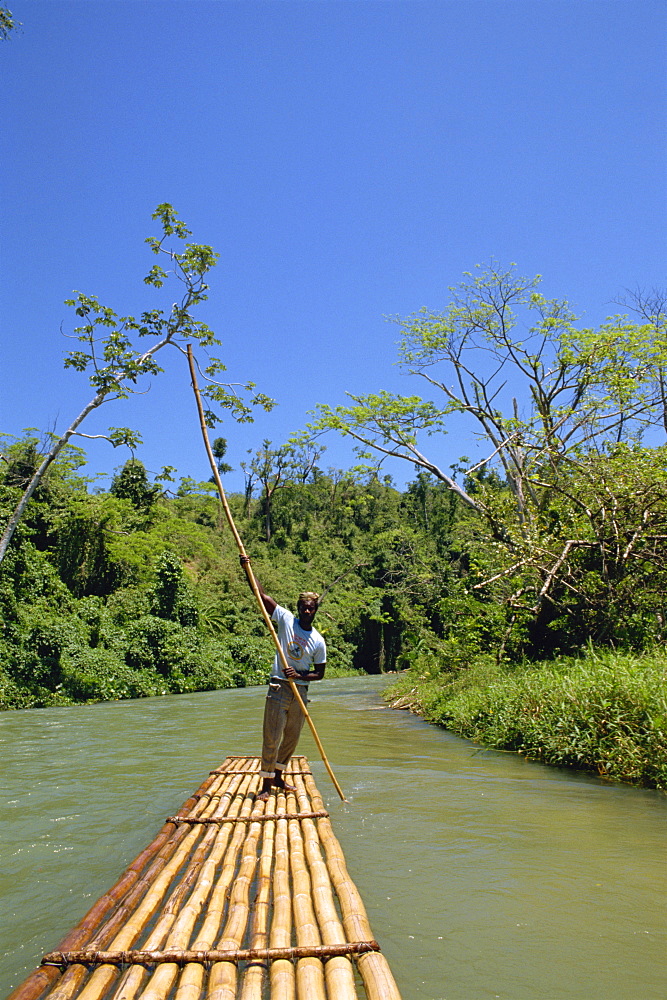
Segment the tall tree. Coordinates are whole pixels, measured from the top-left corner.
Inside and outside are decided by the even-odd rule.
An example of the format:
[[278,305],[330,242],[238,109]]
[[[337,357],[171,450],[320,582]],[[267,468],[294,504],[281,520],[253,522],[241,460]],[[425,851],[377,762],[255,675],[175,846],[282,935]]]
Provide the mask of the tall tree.
[[445,433],[457,413],[470,418],[489,450],[479,467],[499,466],[514,496],[518,517],[525,517],[527,499],[540,506],[540,489],[532,482],[536,471],[557,470],[569,457],[589,448],[601,449],[611,441],[635,439],[645,427],[663,420],[662,397],[652,374],[667,363],[666,324],[664,312],[659,323],[633,323],[622,317],[611,318],[597,330],[576,328],[576,319],[565,300],[548,300],[537,291],[541,278],[528,279],[491,267],[471,277],[454,290],[451,304],[443,314],[424,311],[399,321],[403,335],[400,347],[400,366],[426,383],[440,401],[383,393],[351,397],[354,406],[321,406],[311,433],[334,429],[385,455],[401,458],[434,474],[472,508],[487,513],[480,498],[469,493],[418,447],[418,433]]
[[[426,385],[432,398],[394,395],[388,392],[352,397],[352,406],[321,406],[309,433],[314,437],[332,428],[357,440],[361,454],[371,451],[399,458],[431,473],[485,522],[500,552],[493,580],[516,581],[506,599],[527,608],[526,593],[532,594],[531,614],[552,600],[558,587],[566,591],[571,561],[580,546],[578,536],[552,536],[554,490],[566,487],[576,468],[585,476],[588,491],[599,481],[599,505],[608,492],[609,483],[595,477],[599,459],[621,446],[636,447],[646,428],[665,425],[665,372],[667,368],[667,319],[662,298],[641,299],[639,321],[613,316],[597,329],[581,328],[565,300],[545,298],[539,290],[540,278],[522,279],[514,270],[480,269],[452,291],[452,301],[443,313],[423,311],[399,321],[402,331],[399,361],[405,370]],[[435,459],[433,442],[427,451],[417,442],[420,431],[436,439],[463,418],[467,418],[487,449],[485,458],[466,473],[463,486]],[[639,523],[625,525],[631,533],[649,531],[647,519],[638,513]],[[491,469],[500,473],[489,480]]]
[[146,512],[154,505],[160,493],[159,487],[149,483],[145,467],[141,461],[135,458],[131,458],[126,462],[121,470],[113,477],[109,492],[114,496],[129,500],[137,510]]
[[267,542],[271,541],[272,529],[272,507],[273,497],[277,489],[287,486],[293,479],[293,448],[287,444],[273,449],[270,440],[265,439],[261,448],[256,453],[250,463],[250,467],[255,480],[261,484],[263,490],[261,500],[263,508],[265,537]]
[[[168,345],[182,352],[186,343],[193,340],[206,348],[219,342],[209,327],[193,315],[193,310],[207,298],[206,276],[219,257],[209,245],[186,243],[179,253],[166,245],[173,237],[184,242],[191,233],[169,203],[162,203],[151,216],[161,224],[161,237],[149,237],[146,241],[153,253],[169,261],[169,273],[155,263],[143,280],[148,285],[160,290],[169,277],[181,287],[181,295],[168,312],[158,309],[144,311],[140,317],[120,316],[108,307],[101,305],[96,297],[78,293],[76,299],[66,300],[82,323],[74,332],[82,347],[67,354],[65,366],[88,374],[94,395],[61,436],[57,438],[30,480],[5,528],[0,544],[0,563],[4,557],[15,530],[34,491],[52,463],[73,435],[85,437],[104,437],[116,447],[122,444],[133,446],[140,442],[140,435],[127,428],[110,428],[106,435],[85,435],[78,429],[90,413],[109,401],[125,398],[134,392],[138,380],[144,375],[154,375],[161,372],[154,357]],[[251,405],[271,406],[273,402],[261,393],[255,393],[247,403],[234,386],[216,380],[225,367],[220,360],[213,358],[204,372],[209,384],[202,392],[213,403],[228,409],[238,421],[252,420]],[[134,336],[151,338],[151,346],[142,350],[132,342]],[[205,414],[209,425],[213,426],[218,418],[213,410],[208,409]],[[243,390],[253,393],[255,383],[247,383]]]

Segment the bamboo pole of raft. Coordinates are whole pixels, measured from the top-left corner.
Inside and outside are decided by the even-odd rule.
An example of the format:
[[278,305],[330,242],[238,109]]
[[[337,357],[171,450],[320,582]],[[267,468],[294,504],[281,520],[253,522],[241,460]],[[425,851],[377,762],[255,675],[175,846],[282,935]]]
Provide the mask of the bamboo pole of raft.
[[[292,881],[293,904],[297,946],[316,947],[322,943],[310,896],[310,878],[307,870],[298,820],[288,820],[289,853]],[[323,963],[320,959],[309,956],[298,960],[296,969],[297,993],[300,1000],[326,1000]]]
[[[212,841],[217,837],[226,843],[229,827],[217,828],[192,825],[186,842],[194,846],[203,829],[204,836],[191,857],[185,872],[167,900],[157,921],[144,946],[150,949],[160,949],[165,943],[170,944],[174,926],[179,916],[179,907],[193,884],[197,880],[191,899],[196,894]],[[117,946],[125,940],[136,940],[144,931],[156,912],[172,879],[185,859],[181,856],[175,859],[175,865],[166,874],[166,883],[162,885],[156,883],[151,894],[131,916],[124,927],[125,937],[120,933],[113,943]],[[251,780],[250,776],[235,775],[219,796],[212,795],[203,813],[210,816],[228,811],[233,815],[241,809]],[[117,986],[114,997],[123,1000],[132,1000],[142,989],[148,974],[144,968],[135,965],[126,971]],[[88,998],[84,989],[77,1000],[97,1000],[104,990],[116,977],[112,975],[110,965],[106,964],[97,969],[93,974],[88,985],[96,987]],[[175,965],[161,965],[144,995],[165,996],[160,990],[165,980],[173,982],[179,968]],[[150,989],[156,979],[158,990]],[[99,983],[93,983],[98,971],[99,975]]]
[[[128,917],[172,856],[178,844],[187,835],[187,827],[183,827],[178,830],[178,837],[171,840],[167,846],[170,850],[164,850],[127,895],[109,920],[104,923],[91,941],[89,948],[94,952],[98,949],[103,949],[108,943],[113,941],[120,928],[124,926]],[[77,993],[89,971],[85,963],[80,963],[68,967],[59,983],[56,991],[49,994],[49,1000],[68,1000]]]
[[[98,899],[81,920],[61,941],[58,950],[67,951],[90,944],[94,937],[118,908],[146,879],[146,869],[160,868],[177,843],[185,836],[187,829],[167,822],[154,839],[134,860],[108,892]],[[37,1000],[44,992],[55,984],[61,974],[60,968],[52,966],[43,966],[37,969],[10,994],[7,1000]],[[184,803],[178,815],[187,815],[206,794],[209,787],[216,782],[218,776],[210,774],[197,791]],[[76,979],[76,967],[70,967],[62,979]],[[86,969],[78,967],[85,975]],[[71,987],[76,989],[76,982]]]
[[[211,847],[211,843],[215,838],[215,829],[209,827],[195,851],[185,875],[171,896],[153,930],[143,945],[144,950],[158,949],[179,946],[174,940],[173,926],[177,919],[179,904],[186,894],[194,877],[200,873]],[[161,964],[145,991],[143,985],[149,974],[147,969],[140,965],[133,965],[122,977],[114,996],[123,1000],[132,1000],[143,989],[142,997],[146,998],[150,995],[167,995],[168,989],[163,994],[159,993],[161,980],[173,981],[176,973],[171,965]],[[154,983],[158,981],[157,991]]]
[[[174,837],[175,847],[159,867],[153,866],[142,880],[141,892],[133,892],[92,941],[94,947],[101,948],[111,938],[110,947],[117,948],[133,943],[158,909],[175,875],[189,856],[201,829],[184,824],[179,829],[178,842]],[[194,803],[195,816],[204,816],[224,808],[238,796],[241,777],[232,777],[229,782],[220,776],[212,776],[212,780],[207,789]],[[84,1000],[98,1000],[119,976],[119,970],[109,963],[96,968],[78,996]],[[191,865],[183,880],[172,893],[170,901],[175,907],[195,874]],[[80,978],[78,974],[70,987],[59,989],[57,1000],[69,1000]],[[121,985],[129,979],[129,990],[136,977],[132,977],[132,969],[122,977]],[[178,815],[190,815],[191,811],[184,807]],[[77,974],[81,970],[84,966],[77,966]]]
[[[287,823],[286,819],[279,819],[276,824],[273,887],[273,916],[270,933],[269,944],[271,948],[289,948],[291,944],[291,927],[292,913],[289,874],[289,860]],[[286,958],[271,962],[270,970],[271,1000],[295,1000],[295,970],[292,962]],[[273,795],[268,801],[276,800]]]
[[[190,932],[212,888],[215,866],[223,853],[231,830],[227,827],[219,830],[211,825],[206,831],[190,862],[187,870],[176,889],[172,894],[148,940],[143,945],[144,950],[165,948],[177,950],[186,948],[190,937]],[[167,996],[180,968],[173,964],[163,964],[153,975],[148,986],[142,994],[143,998]],[[148,976],[147,970],[140,966],[135,966],[126,972],[118,986],[115,995],[116,1000],[133,1000]],[[234,802],[225,803],[225,794],[228,798],[234,789],[240,793],[242,779],[240,775],[232,783],[229,790],[216,802],[214,797],[210,805],[214,807],[213,817],[229,805],[233,813],[229,818],[233,820]],[[181,904],[192,887],[192,892],[184,906],[180,908]],[[241,799],[236,804],[236,812],[241,807]]]
[[[254,903],[250,933],[250,948],[255,949],[265,949],[268,944],[268,929],[271,892],[271,879],[273,863],[273,851],[275,840],[275,819],[264,823],[261,854],[259,862],[256,897]],[[266,964],[256,961],[248,965],[244,973],[242,990],[240,1000],[261,1000],[266,976]]]
[[[206,942],[209,938],[214,939],[221,919],[230,882],[230,856],[232,873],[238,846],[239,830],[246,825],[240,822],[234,829],[229,825],[221,826],[216,841],[216,848],[206,864],[210,866],[202,875],[202,885],[198,888],[206,890],[208,882],[207,903],[204,908],[204,897],[189,901],[194,904],[191,912],[175,930],[174,938],[181,946],[187,941],[200,913],[206,913],[204,925],[194,945],[208,951]],[[194,961],[184,966],[173,1000],[198,1000],[202,991],[205,975],[204,967]],[[244,787],[249,795],[259,783],[259,778],[248,771],[244,779]],[[234,812],[237,818],[243,819],[251,810],[254,797],[243,802],[241,809]],[[158,990],[161,978],[158,971],[151,983],[151,996],[167,996],[168,989],[161,995]],[[170,965],[170,971],[173,976],[169,983],[169,988],[180,970],[178,964]],[[219,868],[223,874],[216,883],[215,875]]]
[[[243,940],[250,911],[250,891],[258,861],[257,848],[262,831],[262,825],[256,821],[247,828],[247,835],[243,843],[240,864],[234,880],[229,899],[227,918],[218,948],[222,950],[240,949]],[[210,969],[208,996],[214,1000],[236,1000],[238,970],[235,961],[215,962]]]
[[[320,841],[313,818],[303,818],[300,828],[295,825],[294,836],[302,837],[310,878],[310,893],[324,946],[346,945],[345,931],[339,917],[334,900],[331,881],[320,848]],[[329,958],[324,967],[328,995],[339,1000],[356,1000],[357,996],[352,962],[348,956]],[[304,812],[310,805],[301,776],[294,778],[299,809]]]
[[[328,818],[315,820],[326,859],[326,866],[340,904],[344,927],[349,940],[372,940],[372,933],[364,905],[359,892],[349,875],[342,850]],[[368,952],[358,957],[357,964],[363,979],[368,1000],[401,1000],[401,996],[386,959],[381,952]],[[303,786],[307,791],[312,804],[308,807],[317,810],[323,807],[322,799],[311,775],[304,775]],[[308,802],[308,796],[304,794],[299,800]]]
[[[190,344],[187,344],[187,354],[191,377],[191,382],[197,405],[202,435],[214,478],[230,529],[235,539],[240,555],[248,559],[244,546],[233,519],[208,437],[206,422],[196,376],[193,353]],[[284,672],[288,665],[274,626],[261,598],[249,560],[243,564],[245,572],[267,627],[273,640]],[[291,689],[299,704],[311,731],[328,773],[341,799],[347,801],[330,765],[312,719],[294,681],[290,678],[286,678],[289,682]]]
[[[224,855],[231,832],[230,825],[217,829],[209,827],[194,855],[185,876],[163,910],[161,916],[142,949],[146,951],[162,949],[177,951],[187,949],[192,930],[213,888],[216,867]],[[161,1000],[169,994],[181,970],[177,963],[161,963],[153,973],[147,986],[142,986],[149,973],[139,965],[127,971],[115,994],[115,1000],[133,1000],[141,988],[141,1000]],[[179,908],[191,886],[192,890],[185,905]],[[248,788],[248,780],[243,787]]]
[[[209,898],[204,922],[192,947],[192,951],[210,951],[214,946],[224,914],[226,902],[235,873],[237,859],[247,828],[246,823],[240,822],[234,828],[229,844],[219,865],[220,873],[213,892]],[[190,963],[183,969],[176,995],[179,1000],[197,998],[201,995],[205,973],[204,967],[198,963]],[[256,804],[253,795],[244,800],[239,816],[243,818],[247,817]],[[255,785],[258,781],[258,776],[250,773],[247,778]],[[215,994],[211,991],[209,978],[209,988],[206,995],[212,998]]]
[[[132,910],[125,906],[122,921],[114,921],[117,932],[110,944],[110,948],[117,950],[129,949],[150,923],[162,904],[175,876],[187,861],[195,847],[202,830],[201,826],[182,825],[184,834],[160,871],[145,887],[146,891]],[[94,970],[76,1000],[100,1000],[119,977],[120,970],[112,964],[101,964]],[[208,791],[195,807],[205,815],[216,809],[216,798]],[[240,776],[235,782],[233,778],[230,786],[236,785],[239,806],[243,799],[238,797],[245,794]],[[180,899],[180,885],[171,894]],[[99,935],[94,943],[99,947]],[[224,785],[224,776],[219,785]],[[181,809],[181,814],[188,813]]]

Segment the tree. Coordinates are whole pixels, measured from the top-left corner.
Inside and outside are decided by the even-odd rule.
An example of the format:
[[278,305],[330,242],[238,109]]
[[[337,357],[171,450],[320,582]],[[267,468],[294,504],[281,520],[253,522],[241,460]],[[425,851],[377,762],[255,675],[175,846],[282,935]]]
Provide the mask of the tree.
[[[667,587],[667,448],[628,447],[622,443],[599,455],[591,454],[586,461],[571,464],[553,485],[552,495],[539,532],[534,532],[532,548],[524,550],[525,568],[518,577],[529,582],[531,569],[539,583],[520,592],[514,583],[509,602],[517,611],[534,615],[533,631],[540,630],[534,641],[569,651],[579,649],[584,642],[613,643],[639,648],[660,638],[666,621],[665,594]],[[472,589],[482,592],[488,585],[483,582]]]
[[[470,417],[491,450],[478,467],[499,466],[514,497],[518,516],[525,517],[527,499],[540,506],[540,491],[532,481],[536,472],[555,471],[583,449],[603,449],[609,441],[633,440],[649,425],[663,419],[663,399],[651,375],[667,363],[664,313],[659,327],[628,322],[624,317],[613,317],[597,331],[575,328],[576,318],[564,300],[548,300],[537,291],[541,278],[527,279],[490,267],[453,290],[453,301],[444,313],[422,312],[399,321],[402,329],[401,365],[409,374],[418,376],[445,398],[440,403],[414,396],[396,396],[384,391],[373,395],[351,396],[354,406],[322,407],[310,433],[335,429],[388,456],[401,458],[434,474],[472,508],[488,515],[480,498],[472,496],[417,446],[418,432],[443,433],[455,413]],[[520,310],[523,330],[517,330]]]
[[[605,460],[618,446],[637,447],[647,427],[666,426],[667,321],[663,297],[637,297],[632,302],[640,322],[613,316],[597,329],[580,328],[566,301],[546,298],[538,290],[541,278],[527,279],[493,266],[479,270],[452,291],[452,302],[442,314],[423,311],[398,321],[401,327],[400,362],[405,371],[425,382],[434,399],[381,393],[352,397],[352,406],[321,406],[309,432],[312,438],[332,428],[357,440],[362,456],[372,452],[403,459],[432,474],[483,520],[499,548],[497,570],[474,586],[481,588],[501,579],[513,586],[504,599],[536,615],[564,588],[579,538],[564,536],[557,544],[552,535],[554,493],[574,476],[585,477],[590,490]],[[488,450],[485,459],[466,472],[463,486],[418,445],[419,432],[441,436],[460,416],[469,420]],[[648,530],[646,518],[638,511],[639,523],[627,523],[629,532]],[[610,484],[599,479],[600,503]]]
[[178,622],[183,625],[196,625],[198,617],[195,603],[186,579],[181,562],[176,554],[167,550],[162,553],[156,564],[156,580],[152,593],[152,601],[151,612],[157,617]]
[[293,469],[293,448],[289,445],[283,445],[276,449],[271,448],[271,441],[265,438],[261,449],[257,451],[250,463],[250,470],[255,481],[259,482],[263,489],[261,500],[263,508],[265,538],[268,543],[271,539],[272,529],[271,513],[273,496],[276,490],[287,485],[291,480]]
[[10,446],[2,456],[5,466],[3,481],[6,486],[24,489],[30,481],[40,463],[40,454],[38,450],[38,440],[34,438],[27,438]]
[[[248,516],[257,480],[252,461],[242,461],[240,465],[244,475],[244,501],[243,512],[244,518]],[[247,454],[252,456],[252,449],[248,449]]]
[[[154,356],[169,345],[183,352],[185,343],[193,340],[205,347],[220,343],[206,324],[194,318],[193,309],[207,299],[206,276],[219,257],[208,245],[187,243],[179,253],[165,245],[172,237],[185,242],[190,232],[169,203],[159,204],[152,217],[160,222],[163,235],[146,239],[152,252],[162,258],[166,257],[171,266],[168,274],[159,264],[153,265],[143,282],[160,290],[168,277],[182,286],[180,300],[173,303],[169,311],[154,309],[143,312],[138,320],[132,316],[120,316],[111,309],[100,304],[96,297],[78,293],[76,298],[66,302],[83,322],[73,331],[82,348],[68,353],[64,365],[88,374],[94,395],[64,433],[56,439],[25,489],[6,527],[0,543],[0,563],[3,558],[27,504],[49,467],[73,435],[106,438],[115,447],[124,444],[131,446],[140,443],[141,436],[127,428],[110,428],[107,435],[85,435],[78,429],[89,414],[107,402],[127,397],[134,392],[138,380],[145,375],[154,375],[160,372]],[[255,393],[248,403],[239,393],[236,385],[221,383],[214,378],[226,368],[219,359],[213,357],[203,373],[209,383],[202,393],[212,402],[231,412],[235,419],[242,422],[252,420],[251,405],[260,405],[269,410],[273,402],[261,393]],[[151,346],[141,351],[133,342],[134,338],[151,338]],[[219,418],[213,410],[207,408],[206,421],[213,427]],[[254,383],[247,383],[242,390],[248,394],[254,390]]]
[[[227,452],[227,440],[222,437],[218,437],[213,442],[212,447],[212,451],[215,458],[219,474],[223,475],[233,471],[232,467],[223,460]],[[211,477],[210,482],[215,482],[215,477]]]
[[[649,293],[638,288],[619,300],[618,304],[639,316],[642,331],[645,335],[644,344],[645,353],[643,377],[653,382],[653,389],[658,407],[662,414],[662,427],[667,433],[667,369],[664,356],[664,339],[667,328],[667,292],[655,288]],[[654,345],[658,345],[657,351]]]
[[126,462],[121,470],[113,479],[109,491],[112,496],[129,500],[138,511],[147,512],[155,503],[160,493],[160,488],[149,483],[145,467],[141,461],[135,458],[131,458]]
[[11,11],[5,7],[0,7],[0,40],[7,40],[9,37],[12,31],[18,30],[20,23],[16,21]]
[[312,477],[318,474],[318,469],[317,464],[326,449],[324,445],[320,444],[316,445],[306,445],[296,446],[292,452],[292,467],[295,480],[305,485]]

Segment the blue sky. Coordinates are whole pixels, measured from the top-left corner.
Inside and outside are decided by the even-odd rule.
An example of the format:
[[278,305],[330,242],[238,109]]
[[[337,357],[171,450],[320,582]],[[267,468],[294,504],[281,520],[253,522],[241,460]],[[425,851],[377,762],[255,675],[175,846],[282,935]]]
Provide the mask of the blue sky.
[[[345,402],[345,392],[420,391],[395,365],[397,329],[384,317],[446,307],[449,287],[476,264],[516,262],[522,274],[542,273],[547,296],[567,296],[589,326],[618,310],[613,301],[627,288],[664,286],[667,243],[665,119],[667,107],[667,7],[652,0],[371,0],[238,0],[76,0],[14,0],[8,4],[24,28],[0,47],[3,101],[0,159],[1,324],[2,360],[0,431],[18,435],[24,427],[64,429],[91,395],[85,376],[62,369],[72,321],[63,301],[77,288],[124,314],[164,304],[141,280],[154,260],[142,241],[156,231],[150,217],[158,202],[171,201],[199,242],[211,244],[221,255],[202,317],[218,332],[230,380],[253,380],[280,405],[251,425],[220,428],[229,441],[228,461],[235,467],[267,437],[279,445],[306,421],[315,404]],[[92,434],[123,424],[139,429],[146,443],[137,454],[154,473],[167,464],[196,479],[209,477],[184,361],[172,352],[147,395],[105,406],[82,428]],[[429,451],[444,468],[473,448],[457,433],[429,442]],[[87,445],[90,473],[112,472],[127,456],[99,442]],[[322,465],[347,466],[353,459],[345,443],[332,436]],[[399,483],[411,478],[411,468],[388,465]],[[242,488],[240,472],[227,478],[229,489]]]

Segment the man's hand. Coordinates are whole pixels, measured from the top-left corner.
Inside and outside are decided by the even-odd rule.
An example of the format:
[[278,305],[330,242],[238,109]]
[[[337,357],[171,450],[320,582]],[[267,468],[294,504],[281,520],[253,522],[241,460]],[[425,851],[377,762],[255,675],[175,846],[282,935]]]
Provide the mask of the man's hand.
[[288,679],[295,679],[299,677],[299,675],[295,668],[288,663],[287,666],[282,668],[285,675]]

